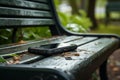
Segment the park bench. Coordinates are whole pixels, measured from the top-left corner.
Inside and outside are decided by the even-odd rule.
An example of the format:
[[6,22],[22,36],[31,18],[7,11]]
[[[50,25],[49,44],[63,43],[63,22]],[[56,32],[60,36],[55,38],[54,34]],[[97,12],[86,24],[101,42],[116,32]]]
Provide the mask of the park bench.
[[120,13],[120,0],[108,0],[106,6],[106,23],[107,25],[109,21],[110,22],[111,19],[112,21],[110,14],[110,13],[115,12]]
[[[0,55],[3,60],[9,60],[14,59],[11,57],[15,57],[12,55],[22,55],[21,60],[20,58],[19,63],[15,64],[7,64],[6,62],[0,63],[0,79],[3,80],[55,80],[88,80],[91,76],[93,72],[94,72],[99,68],[101,80],[106,80],[108,79],[106,74],[107,74],[106,68],[107,64],[107,60],[108,58],[113,52],[114,51],[119,48],[119,36],[115,35],[103,34],[98,34],[80,33],[76,33],[69,31],[62,26],[59,21],[54,5],[53,0],[0,0],[0,29],[4,29],[9,28],[13,29],[12,40],[14,43],[16,38],[16,32],[20,29],[18,28],[33,27],[43,27],[48,26],[51,32],[51,38],[41,40],[29,41],[23,44],[12,44],[0,45]],[[40,55],[31,53],[28,52],[28,48],[31,47],[38,47],[41,45],[46,44],[50,44],[55,44],[57,43],[61,45],[61,47],[64,47],[66,43],[67,44],[73,44],[78,45],[77,49],[70,51],[57,54],[49,56]]]

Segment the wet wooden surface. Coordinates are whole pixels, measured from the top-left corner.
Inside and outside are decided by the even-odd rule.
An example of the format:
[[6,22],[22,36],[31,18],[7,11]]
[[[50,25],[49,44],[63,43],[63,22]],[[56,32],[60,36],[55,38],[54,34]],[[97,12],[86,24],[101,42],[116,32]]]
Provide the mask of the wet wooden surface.
[[49,6],[47,1],[45,0],[25,0],[27,1],[23,0],[22,1],[20,0],[11,0],[13,1],[5,0],[1,0],[0,3],[0,28],[11,28],[16,27],[14,28],[29,26],[29,27],[32,26],[49,26],[55,24],[53,18],[52,18],[53,16],[50,9],[50,6]]
[[[59,69],[63,72],[68,73],[66,74],[67,76],[69,72],[74,78],[74,80],[79,80],[79,79],[83,80],[87,80],[96,69],[105,61],[118,46],[118,40],[114,38],[101,38],[93,37],[69,36],[63,36],[59,37],[56,37],[52,39],[45,40],[38,42],[40,41],[37,41],[33,43],[28,43],[20,45],[15,45],[8,47],[5,48],[9,50],[8,51],[18,51],[16,50],[23,51],[27,51],[27,48],[31,46],[40,46],[43,42],[50,43],[57,43],[55,42],[62,44],[61,47],[62,46],[66,46],[64,44],[74,44],[79,45],[77,49],[74,51],[67,52],[63,52],[63,53],[47,57],[44,57],[44,56],[38,59],[33,62],[32,62],[28,64],[32,67],[30,68],[38,68],[40,69],[45,67],[51,69],[55,69],[59,70]],[[28,54],[29,60],[26,56],[24,57],[23,60],[20,60],[20,63],[22,63],[26,61],[28,61],[32,60],[30,56]],[[1,49],[3,52],[8,54],[8,53],[5,49],[1,48]],[[35,56],[33,56],[33,58],[39,56],[37,55]],[[26,57],[26,59],[25,61],[25,57]],[[15,53],[17,52],[13,52]],[[27,63],[26,65],[28,65]],[[11,50],[12,49],[14,50]],[[22,64],[21,65],[22,67]]]

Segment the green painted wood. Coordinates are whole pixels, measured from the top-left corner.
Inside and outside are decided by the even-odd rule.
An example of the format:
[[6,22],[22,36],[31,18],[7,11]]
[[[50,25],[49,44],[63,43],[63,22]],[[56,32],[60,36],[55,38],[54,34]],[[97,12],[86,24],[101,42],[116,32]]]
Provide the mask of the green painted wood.
[[[102,53],[105,51],[110,48],[110,47],[114,45],[119,45],[117,44],[118,40],[114,39],[102,38],[103,39],[99,39],[91,42],[87,44],[85,44],[81,46],[78,47],[76,51],[80,54],[80,56],[76,56],[75,58],[75,56],[71,56],[71,60],[67,60],[69,61],[74,60],[72,61],[76,60],[80,60],[80,64],[82,60],[83,61],[84,61],[90,58],[95,59],[91,57],[97,57],[101,55],[102,54],[109,54],[107,53]],[[47,66],[55,64],[53,65],[56,66],[55,63],[59,62],[61,62],[57,64],[61,65],[59,66],[64,65],[66,67],[67,68],[66,65],[63,64],[65,64],[63,61],[68,61],[63,58],[66,58],[59,55],[55,56],[53,56],[38,62],[37,63],[40,63],[38,64],[46,66],[49,65]],[[52,62],[54,62],[48,65],[49,61]],[[67,66],[72,65],[70,64],[68,65]],[[34,64],[38,65],[36,63]],[[55,59],[57,60],[54,60]],[[54,61],[51,61],[52,60]]]
[[48,3],[47,0],[26,0],[28,1],[32,1],[41,2]]
[[96,37],[93,37],[89,38],[91,37],[85,38],[81,38],[81,36],[78,37],[78,39],[75,38],[77,37],[73,36],[68,37],[70,36],[66,37],[68,36],[61,36],[59,37],[48,39],[38,41],[34,41],[26,43],[27,44],[13,45],[15,44],[11,45],[6,45],[6,47],[4,46],[5,47],[0,47],[0,53],[1,55],[15,53],[20,53],[26,51],[27,51],[28,47],[36,47],[42,45],[40,44],[51,43],[59,43],[63,44],[64,41],[68,41],[69,42],[65,42],[65,43],[72,44],[74,43],[71,43],[67,40],[70,39],[70,42],[72,40],[70,38],[74,37],[72,38],[76,39],[76,40],[73,41],[72,39],[73,42],[77,41],[76,42],[75,44],[79,43],[78,44],[80,45],[91,41],[96,40]]
[[65,39],[61,38],[61,42],[66,43],[70,42],[73,41],[71,42],[82,39],[84,37],[80,36],[66,36],[68,37],[63,38]]
[[19,27],[22,26],[34,26],[47,25],[53,25],[54,23],[52,19],[42,19],[28,18],[0,18],[0,25],[1,27],[0,28],[11,28],[11,26],[14,27],[18,28],[16,27],[19,26]]
[[62,43],[61,41],[61,43],[58,47],[66,46],[67,45],[72,44],[76,45],[80,46],[78,45],[83,45],[95,40],[99,38],[96,37],[82,37],[71,41],[69,41]]
[[37,0],[39,1],[35,0],[0,0],[0,23],[1,21],[0,26],[0,28],[17,28],[18,26],[21,27],[36,26],[49,26],[54,24],[54,23],[53,19],[50,19],[54,16],[52,16],[49,8],[50,8],[48,4],[48,1],[46,0]]
[[[117,39],[107,38],[102,38],[91,42],[78,47],[76,52],[74,52],[79,54],[79,56],[73,56],[67,57],[70,59],[68,59],[62,55],[58,55],[49,57],[41,60],[35,63],[31,64],[31,65],[36,67],[39,68],[46,66],[48,68],[55,69],[59,69],[64,72],[67,73],[69,73],[74,76],[74,80],[88,80],[92,73],[106,60],[109,56],[119,45],[119,41]],[[74,54],[72,51],[71,54]]]
[[46,2],[46,0],[38,0],[41,2],[37,3],[38,2],[31,2],[31,0],[30,1],[20,0],[0,0],[0,6],[2,6],[6,7],[4,6],[8,7],[6,6],[11,7],[16,7],[27,8],[36,9],[40,9],[49,10],[49,6],[47,4],[41,3],[39,3],[42,2]]
[[40,19],[39,17],[42,17],[45,18],[43,17],[48,18],[46,17],[50,18],[52,16],[50,12],[46,11],[32,10],[22,9],[12,8],[0,7],[0,15],[1,17],[6,16],[14,17],[12,16],[17,17],[36,17]]
[[88,42],[93,41],[99,38],[95,37],[83,37],[83,38],[71,41],[67,42],[64,43],[71,44],[82,45],[87,43]]
[[0,48],[0,55],[5,55],[15,53],[20,53],[26,51],[27,51],[28,47],[37,47],[41,45],[42,44],[52,43],[56,41],[58,42],[62,40],[61,39],[65,37],[66,36],[62,36],[60,37],[55,37],[48,39],[36,41],[32,41],[28,42],[25,44],[10,44],[3,46],[5,45],[1,45]]
[[40,60],[46,57],[43,56],[35,55],[24,54],[24,55],[21,59],[19,63],[20,64],[27,64],[35,62],[38,60]]

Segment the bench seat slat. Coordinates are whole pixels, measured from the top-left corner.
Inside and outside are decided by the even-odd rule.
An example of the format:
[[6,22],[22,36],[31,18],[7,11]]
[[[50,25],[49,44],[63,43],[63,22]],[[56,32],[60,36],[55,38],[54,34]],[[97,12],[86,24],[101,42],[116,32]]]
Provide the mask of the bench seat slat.
[[48,3],[47,0],[26,0],[28,1],[32,1],[41,2]]
[[0,48],[0,54],[2,55],[14,53],[20,52],[19,53],[22,51],[22,52],[28,49],[28,47],[37,47],[41,45],[42,44],[52,43],[57,41],[58,42],[62,41],[60,40],[66,37],[64,36],[60,36],[58,37],[52,38],[44,40],[40,40],[36,41],[35,40],[33,41],[27,42],[24,44],[13,44],[1,45]]
[[[11,26],[15,27],[16,25],[16,29],[18,25],[19,27],[22,26],[30,26],[28,27],[33,26],[46,25],[53,25],[54,23],[52,19],[42,19],[28,18],[0,18],[0,25],[1,27],[0,28],[5,28],[3,27],[7,28],[10,28]],[[7,26],[8,26],[9,27],[7,27]]]
[[72,38],[76,38],[73,36],[69,37],[63,36],[59,36],[61,37],[50,39],[52,40],[47,39],[43,41],[38,41],[30,42],[25,44],[17,45],[10,46],[6,45],[8,47],[0,48],[0,52],[1,56],[3,54],[9,54],[7,53],[11,54],[9,53],[15,53],[27,50],[29,46],[30,47],[34,47],[38,46],[43,43],[45,44],[46,43],[60,43],[64,41],[69,44],[73,44],[75,41],[75,44],[79,43],[78,44],[80,45],[85,43],[90,42],[97,39],[97,37],[83,37],[83,39],[80,35],[78,38],[79,39],[77,39],[71,42],[73,42],[73,43],[69,42],[66,42],[66,39],[68,41],[68,39],[74,37]]
[[[77,51],[80,55],[75,57],[73,56],[70,57],[74,60],[72,61],[76,60],[80,60],[80,62],[87,59],[88,58],[101,55],[103,53],[100,51],[105,50],[110,47],[112,46],[110,45],[115,45],[118,43],[115,43],[119,41],[116,39],[101,38],[101,39],[96,40],[91,42],[78,47],[77,50]],[[51,57],[53,58],[49,57],[48,58],[37,62],[32,64],[32,65],[36,65],[41,66],[41,65],[46,66],[52,66],[54,64],[54,66],[58,67],[63,68],[64,66],[68,66],[66,65],[63,64],[65,63],[62,61],[68,61],[62,58],[65,58],[63,57],[62,57],[59,55],[55,56]],[[48,64],[49,62],[50,61],[53,60],[51,64]],[[58,63],[58,64],[60,65],[58,65],[53,63]],[[65,65],[62,67],[59,66],[63,65]],[[70,65],[72,64],[69,64],[68,67]],[[57,62],[61,62],[59,63]],[[54,60],[55,59],[57,60]]]
[[[99,39],[95,41],[89,43],[78,47],[77,52],[78,53],[81,55],[77,56],[69,56],[70,60],[66,58],[66,57],[62,55],[52,56],[39,61],[30,65],[34,66],[38,67],[37,68],[46,66],[46,67],[55,69],[59,69],[67,73],[72,73],[70,74],[76,78],[73,80],[88,80],[90,73],[91,75],[96,68],[97,70],[98,64],[100,67],[101,63],[102,63],[107,59],[111,52],[113,52],[116,48],[117,46],[118,48],[118,40],[116,39],[104,38],[100,38],[102,39]],[[74,54],[72,51],[71,54]],[[114,47],[114,48],[112,47],[113,45]]]
[[[0,6],[5,6],[14,7],[18,7],[27,8],[36,9],[40,9],[49,10],[49,9],[48,5],[44,4],[44,3],[40,3],[39,1],[39,3],[27,1],[21,0],[0,0]],[[42,1],[42,0],[41,0],[41,1]],[[44,0],[43,1],[44,2]]]
[[46,11],[32,10],[22,9],[10,8],[4,7],[0,7],[0,14],[1,18],[3,16],[11,16],[9,17],[16,16],[22,16],[26,17],[24,16],[29,17],[48,17],[48,18],[52,16],[50,13],[51,12]]

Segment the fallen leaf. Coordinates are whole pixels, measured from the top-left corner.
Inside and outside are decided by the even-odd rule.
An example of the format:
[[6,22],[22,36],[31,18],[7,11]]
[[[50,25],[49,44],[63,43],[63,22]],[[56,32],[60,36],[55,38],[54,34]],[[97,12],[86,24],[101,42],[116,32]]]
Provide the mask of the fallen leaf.
[[66,52],[62,54],[63,57],[67,57],[76,56],[80,56],[80,54],[76,52]]
[[112,70],[115,72],[119,71],[119,68],[118,67],[114,67]]

